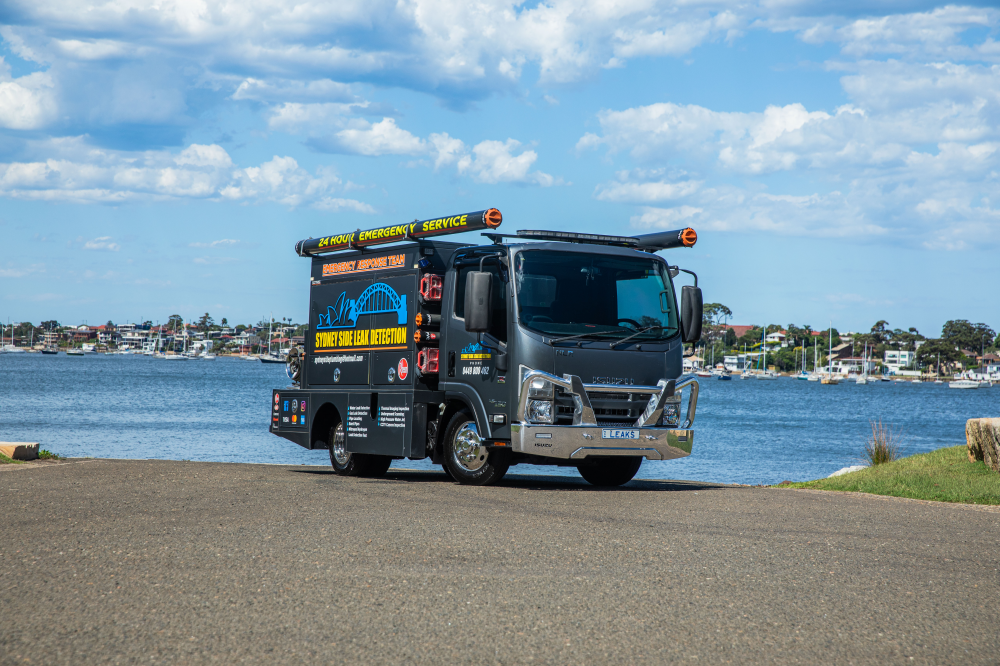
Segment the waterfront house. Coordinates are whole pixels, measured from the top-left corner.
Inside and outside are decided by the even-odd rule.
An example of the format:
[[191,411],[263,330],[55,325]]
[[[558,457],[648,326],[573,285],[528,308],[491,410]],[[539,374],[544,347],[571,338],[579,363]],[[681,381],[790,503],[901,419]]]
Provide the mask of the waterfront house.
[[884,352],[884,358],[883,362],[890,374],[894,374],[904,368],[908,368],[912,367],[915,361],[916,355],[916,351],[892,350],[891,349]]
[[731,372],[741,373],[750,367],[757,355],[753,354],[735,354],[733,355],[728,355],[724,357],[724,367]]

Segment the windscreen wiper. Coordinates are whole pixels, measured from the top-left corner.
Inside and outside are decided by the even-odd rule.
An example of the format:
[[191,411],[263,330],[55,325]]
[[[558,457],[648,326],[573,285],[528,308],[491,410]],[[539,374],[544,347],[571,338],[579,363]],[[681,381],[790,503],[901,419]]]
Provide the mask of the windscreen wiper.
[[575,339],[577,339],[594,336],[601,336],[616,333],[613,331],[604,331],[602,332],[589,332],[556,338],[550,339],[549,344]]
[[635,331],[634,333],[619,340],[612,342],[610,346],[613,348],[619,344],[621,344],[645,332],[656,329],[661,329],[664,327],[660,325],[653,325],[647,327],[641,328]]

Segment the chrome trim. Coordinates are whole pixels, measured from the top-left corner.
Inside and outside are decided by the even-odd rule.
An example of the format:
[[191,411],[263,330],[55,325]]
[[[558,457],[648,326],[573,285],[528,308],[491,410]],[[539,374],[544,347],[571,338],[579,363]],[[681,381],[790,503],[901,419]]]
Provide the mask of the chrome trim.
[[641,456],[651,460],[667,460],[690,456],[693,443],[693,430],[660,428],[638,428],[638,438],[634,440],[620,440],[602,439],[602,426],[561,426],[526,424],[511,424],[511,445],[513,451],[552,458],[577,460],[591,456]]
[[635,427],[650,427],[659,422],[666,400],[684,387],[691,386],[691,395],[688,402],[687,419],[681,427],[682,431],[690,428],[694,421],[699,391],[699,385],[694,375],[685,375],[675,380],[659,380],[656,386],[596,384],[584,384],[579,376],[564,374],[562,378],[540,370],[529,370],[522,379],[519,389],[519,396],[516,417],[519,422],[526,423],[525,412],[530,381],[535,378],[542,378],[563,389],[572,396],[574,403],[573,426],[598,426],[588,393],[648,393],[653,394],[646,409],[636,422]]

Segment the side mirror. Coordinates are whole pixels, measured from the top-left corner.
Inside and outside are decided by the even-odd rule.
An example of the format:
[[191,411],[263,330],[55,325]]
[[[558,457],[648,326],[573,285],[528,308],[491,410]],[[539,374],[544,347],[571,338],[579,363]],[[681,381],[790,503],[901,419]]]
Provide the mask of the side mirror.
[[703,313],[703,301],[700,287],[684,286],[682,290],[681,318],[682,338],[683,343],[697,342],[701,336]]
[[465,329],[470,332],[485,332],[490,329],[492,310],[492,274],[484,271],[470,271],[467,276],[464,307]]

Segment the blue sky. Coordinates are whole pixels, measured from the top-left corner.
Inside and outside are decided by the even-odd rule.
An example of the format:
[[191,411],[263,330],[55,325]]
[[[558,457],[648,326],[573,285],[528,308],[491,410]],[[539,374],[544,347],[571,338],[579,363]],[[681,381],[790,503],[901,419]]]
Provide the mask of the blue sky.
[[464,2],[415,0],[398,2],[80,2],[7,0],[0,16],[0,318],[39,322],[165,321],[171,313],[249,323],[267,315],[305,319],[308,265],[291,251],[298,239],[496,206],[504,213],[504,230],[535,228],[638,234],[693,225],[701,237],[695,249],[670,252],[671,261],[698,272],[706,301],[722,302],[734,310],[734,323],[793,323],[865,331],[878,319],[935,336],[946,319],[964,318],[1000,327],[995,291],[1000,271],[1000,11],[985,4],[757,2]]

